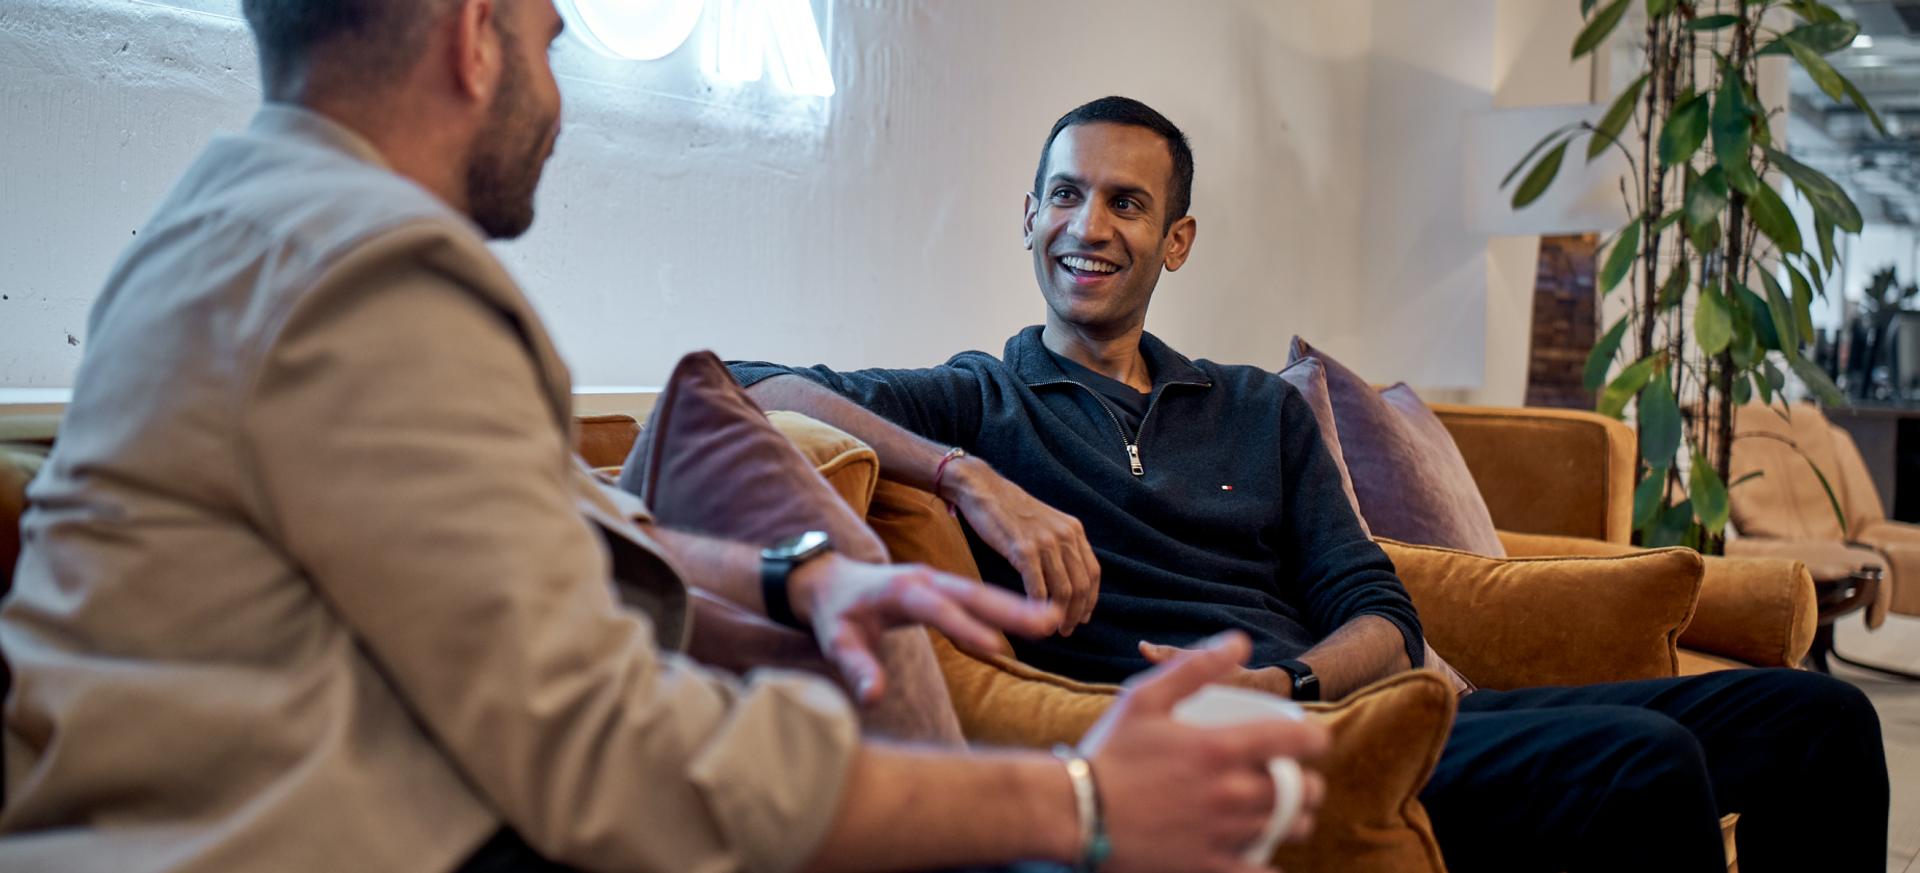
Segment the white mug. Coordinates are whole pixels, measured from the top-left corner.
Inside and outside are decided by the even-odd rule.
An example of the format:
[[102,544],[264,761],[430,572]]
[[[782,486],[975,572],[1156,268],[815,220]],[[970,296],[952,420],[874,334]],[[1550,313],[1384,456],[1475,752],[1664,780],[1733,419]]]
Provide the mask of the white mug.
[[[1283,718],[1300,721],[1306,713],[1297,703],[1270,694],[1222,685],[1207,685],[1173,707],[1172,715],[1177,721],[1199,727],[1224,727],[1257,720]],[[1300,812],[1304,796],[1304,773],[1296,761],[1284,757],[1269,759],[1269,769],[1275,784],[1275,807],[1268,824],[1258,841],[1243,854],[1243,859],[1253,865],[1266,866]]]

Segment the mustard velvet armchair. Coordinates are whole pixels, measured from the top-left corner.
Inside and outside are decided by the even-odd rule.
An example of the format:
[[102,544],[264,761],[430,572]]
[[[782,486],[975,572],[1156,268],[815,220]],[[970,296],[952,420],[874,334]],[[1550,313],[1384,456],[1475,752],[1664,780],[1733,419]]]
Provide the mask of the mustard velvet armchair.
[[[1630,545],[1635,464],[1638,450],[1634,430],[1619,421],[1596,413],[1556,409],[1437,405],[1432,408],[1448,429],[1469,466],[1510,557],[1629,555],[1639,551]],[[1818,613],[1813,577],[1804,561],[1772,555],[1705,557],[1702,583],[1695,613],[1679,637],[1678,670],[1681,676],[1744,667],[1798,667],[1813,643]]]

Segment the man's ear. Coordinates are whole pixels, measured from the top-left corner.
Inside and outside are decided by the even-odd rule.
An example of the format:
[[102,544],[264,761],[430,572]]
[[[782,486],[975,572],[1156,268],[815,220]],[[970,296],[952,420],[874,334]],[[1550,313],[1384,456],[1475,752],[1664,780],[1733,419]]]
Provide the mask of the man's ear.
[[1165,259],[1165,267],[1168,272],[1177,271],[1184,264],[1191,252],[1197,230],[1197,221],[1190,215],[1177,220],[1168,232]]
[[1027,192],[1024,201],[1023,233],[1025,249],[1031,251],[1034,247],[1033,232],[1039,206],[1039,202],[1033,193]]
[[461,0],[458,14],[453,24],[455,30],[450,41],[455,85],[466,98],[484,104],[489,102],[498,86],[503,70],[504,37],[496,20],[501,11],[492,0]]

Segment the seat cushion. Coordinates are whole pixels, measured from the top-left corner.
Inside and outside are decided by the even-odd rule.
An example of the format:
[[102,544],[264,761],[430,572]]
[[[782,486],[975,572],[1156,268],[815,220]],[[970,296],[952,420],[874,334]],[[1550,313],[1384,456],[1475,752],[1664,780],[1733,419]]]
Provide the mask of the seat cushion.
[[1321,361],[1342,451],[1362,515],[1373,535],[1401,541],[1450,548],[1497,557],[1505,555],[1486,505],[1461,454],[1441,421],[1404,384],[1379,392],[1347,368],[1295,336],[1289,364],[1311,357]]
[[1676,641],[1693,616],[1705,568],[1699,553],[1678,547],[1611,557],[1496,559],[1459,551],[1381,540],[1424,621],[1429,643],[1476,685],[1499,690],[1550,685],[1579,685],[1677,675]]

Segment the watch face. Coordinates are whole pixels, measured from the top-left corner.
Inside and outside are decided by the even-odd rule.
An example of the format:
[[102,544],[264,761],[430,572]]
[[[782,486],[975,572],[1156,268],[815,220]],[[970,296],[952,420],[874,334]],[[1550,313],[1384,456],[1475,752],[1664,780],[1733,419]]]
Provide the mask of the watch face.
[[813,555],[830,546],[830,537],[823,531],[809,531],[783,540],[763,551],[763,557],[770,560],[795,560]]

